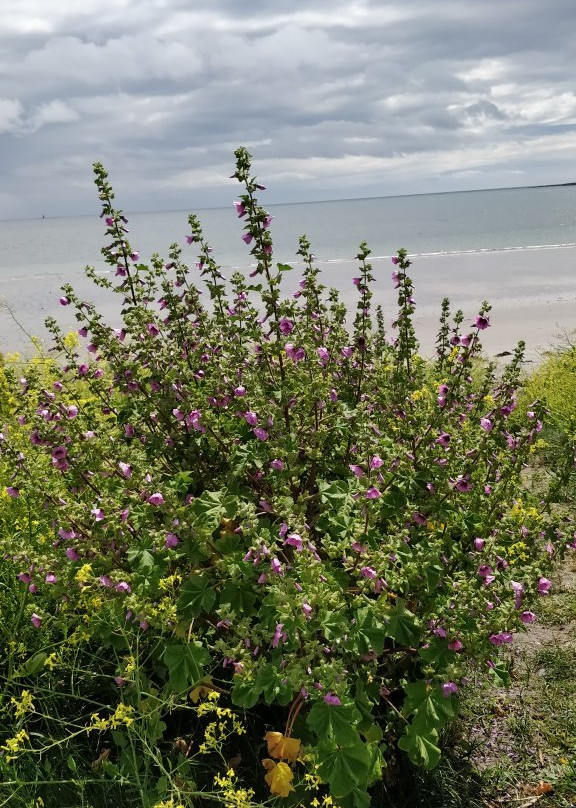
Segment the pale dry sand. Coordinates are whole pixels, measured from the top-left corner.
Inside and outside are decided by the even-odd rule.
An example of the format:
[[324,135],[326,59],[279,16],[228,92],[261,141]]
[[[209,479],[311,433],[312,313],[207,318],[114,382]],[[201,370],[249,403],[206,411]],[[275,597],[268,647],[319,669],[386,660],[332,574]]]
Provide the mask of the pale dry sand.
[[[492,303],[491,327],[483,333],[483,341],[488,357],[513,348],[520,339],[526,342],[528,359],[537,360],[542,352],[557,345],[576,329],[576,247],[556,247],[478,253],[424,256],[414,256],[411,269],[417,305],[415,323],[423,354],[432,355],[442,297],[450,297],[454,310],[461,307],[465,314],[465,325],[470,326],[484,298]],[[40,337],[48,345],[49,336],[42,324],[46,316],[54,316],[66,331],[78,327],[72,308],[59,305],[60,285],[70,279],[81,298],[95,301],[111,326],[120,326],[119,297],[96,287],[80,272],[71,279],[55,272],[28,279],[0,281],[0,299],[5,300],[20,325],[16,324],[6,309],[0,309],[0,350],[31,353],[29,334]],[[323,282],[340,290],[353,315],[358,295],[350,280],[357,270],[353,262],[331,262],[319,265],[323,272]],[[396,294],[390,276],[394,268],[389,258],[375,258],[372,264],[377,280],[375,302],[383,304],[388,322],[393,320]],[[299,275],[288,278],[288,285],[295,288]]]

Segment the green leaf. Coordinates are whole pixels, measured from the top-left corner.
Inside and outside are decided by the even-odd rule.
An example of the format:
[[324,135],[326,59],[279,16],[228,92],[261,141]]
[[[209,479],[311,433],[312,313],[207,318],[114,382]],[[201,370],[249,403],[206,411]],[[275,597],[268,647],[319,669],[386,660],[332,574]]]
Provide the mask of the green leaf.
[[73,756],[69,755],[66,760],[66,763],[69,770],[74,774],[77,770],[77,765],[75,760]]
[[374,651],[378,654],[382,653],[386,636],[388,636],[388,631],[381,622],[377,620],[372,609],[368,607],[357,609],[355,628],[352,634],[352,638],[359,653],[364,654]]
[[437,744],[438,738],[438,733],[434,730],[427,730],[427,731],[410,724],[403,735],[398,742],[398,747],[407,752],[410,759],[415,765],[421,766],[427,770],[433,769],[438,763],[441,756],[441,752]]
[[359,737],[356,727],[360,720],[361,714],[353,704],[339,705],[330,705],[322,700],[312,706],[307,719],[307,723],[319,739],[332,738],[338,745],[353,745],[358,743]]
[[214,604],[216,597],[216,593],[213,588],[213,584],[211,580],[200,575],[193,575],[190,579],[183,584],[180,591],[180,595],[178,599],[178,612],[189,618],[197,617],[203,612],[209,612]]
[[277,263],[276,265],[279,272],[288,272],[293,270],[293,268],[290,264]]
[[221,592],[220,599],[221,603],[230,604],[231,608],[239,615],[250,616],[254,614],[255,610],[254,605],[256,601],[256,595],[249,589],[247,584],[239,584],[233,581],[228,581],[223,587]]
[[144,576],[148,576],[153,570],[155,566],[155,559],[153,554],[148,550],[141,550],[133,548],[127,551],[127,558],[133,569]]
[[415,615],[405,608],[405,600],[398,598],[394,607],[387,615],[388,621],[386,627],[386,635],[392,638],[398,643],[402,645],[409,646],[418,642],[420,635],[420,630],[414,621]]
[[292,698],[292,688],[284,680],[284,674],[273,665],[266,665],[259,670],[256,679],[267,704],[271,704],[276,702],[282,705],[289,703]]
[[211,532],[219,526],[222,518],[225,514],[225,508],[223,502],[224,491],[205,491],[198,497],[194,499],[190,506],[190,511],[195,518],[194,524],[205,529]]
[[328,504],[337,510],[353,502],[350,492],[350,484],[346,481],[335,481],[329,484],[325,481],[320,481],[319,488],[322,503]]
[[447,723],[455,718],[458,712],[459,703],[457,698],[451,697],[445,697],[439,685],[432,685],[425,681],[419,680],[406,685],[406,697],[403,707],[403,711],[406,716],[414,715],[413,724],[421,728],[439,730]]
[[163,654],[163,661],[168,669],[170,685],[177,692],[181,692],[201,680],[204,674],[204,666],[210,662],[210,655],[200,641],[193,641],[189,643],[168,642]]
[[45,651],[40,651],[30,657],[14,672],[13,677],[14,678],[29,676],[33,676],[43,670],[48,655]]
[[261,685],[255,680],[240,680],[234,683],[231,693],[231,702],[237,706],[249,709],[255,706],[259,699],[262,691]]
[[360,741],[351,746],[339,746],[319,744],[318,749],[318,772],[322,780],[328,783],[332,794],[337,798],[343,797],[351,793],[357,785],[367,778],[370,765],[370,757],[366,746]]

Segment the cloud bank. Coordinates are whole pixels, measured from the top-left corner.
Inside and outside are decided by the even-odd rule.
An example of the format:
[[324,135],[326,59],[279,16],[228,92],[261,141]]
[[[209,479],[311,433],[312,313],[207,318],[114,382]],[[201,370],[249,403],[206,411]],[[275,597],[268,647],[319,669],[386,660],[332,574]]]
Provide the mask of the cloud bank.
[[576,48],[573,0],[399,0],[395,3],[378,0],[254,0],[249,4],[228,0],[122,0],[104,5],[93,0],[3,0],[0,11],[0,219],[97,211],[90,166],[97,159],[105,164],[126,210],[188,209],[229,203],[236,189],[228,178],[233,168],[233,148],[244,144],[254,153],[257,172],[270,187],[269,202],[385,195],[572,181],[576,155],[576,95],[572,73]]

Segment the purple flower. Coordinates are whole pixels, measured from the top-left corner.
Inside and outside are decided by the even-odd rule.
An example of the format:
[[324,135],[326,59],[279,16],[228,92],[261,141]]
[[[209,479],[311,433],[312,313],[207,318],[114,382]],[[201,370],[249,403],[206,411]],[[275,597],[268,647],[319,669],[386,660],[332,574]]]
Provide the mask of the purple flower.
[[166,549],[171,549],[177,546],[180,541],[179,536],[175,533],[171,532],[167,532],[165,540],[164,545]]
[[139,252],[137,250],[130,255],[130,259],[134,262],[138,261],[140,256]]
[[163,505],[165,501],[161,493],[156,492],[148,497],[147,502],[155,506],[159,506]]
[[155,337],[159,335],[159,330],[155,324],[151,323],[146,326],[147,333],[148,332],[151,336]]
[[442,684],[441,688],[443,696],[447,698],[454,694],[457,694],[459,690],[458,686],[454,682],[450,681]]
[[472,488],[472,484],[468,476],[469,475],[458,475],[456,479],[451,481],[453,486],[457,491],[465,493],[470,491]]
[[252,430],[254,435],[260,440],[262,441],[266,441],[269,437],[268,432],[264,429],[260,427],[257,427]]
[[280,459],[275,458],[277,459],[273,459],[270,463],[270,467],[274,470],[278,470],[279,471],[284,470],[285,466],[284,462]]
[[17,487],[9,486],[6,489],[6,493],[11,497],[16,498],[20,496],[20,491]]
[[234,389],[234,395],[237,397],[244,397],[246,394],[246,389],[244,386],[240,385]]
[[234,201],[233,204],[237,214],[239,218],[240,218],[244,217],[246,213],[246,209],[244,203],[240,201]]
[[365,578],[371,579],[375,579],[377,576],[377,572],[371,567],[367,566],[363,566],[360,570],[361,575]]
[[365,498],[372,500],[378,499],[381,495],[381,493],[378,488],[374,487],[369,488],[365,493]]
[[91,508],[91,513],[93,516],[96,522],[98,522],[104,520],[105,516],[104,511],[100,508],[96,507],[92,509]]
[[284,544],[291,546],[295,548],[297,552],[302,552],[302,540],[300,535],[296,533],[289,533],[285,539]]
[[525,624],[531,624],[535,622],[537,616],[533,612],[529,611],[523,611],[520,615],[520,620]]
[[63,306],[68,306],[70,303],[69,297],[63,296],[59,298],[59,303]]
[[248,245],[250,244],[253,239],[253,235],[251,233],[247,232],[242,236],[242,240]]
[[474,548],[477,551],[481,551],[485,545],[485,540],[481,538],[477,537],[478,538],[475,538],[473,542]]
[[370,468],[371,470],[375,470],[381,467],[384,463],[384,461],[377,455],[376,455],[371,458],[370,463]]
[[543,595],[547,595],[553,583],[548,579],[544,577],[540,577],[538,584],[538,590],[539,594]]
[[330,356],[328,349],[322,346],[317,348],[317,352],[321,365],[324,366],[328,363]]
[[482,429],[488,432],[492,431],[493,427],[493,423],[489,418],[485,417],[484,417],[480,419],[480,425]]
[[511,580],[510,582],[514,592],[515,604],[515,608],[518,609],[521,607],[522,601],[522,594],[524,590],[524,587],[522,583]]
[[448,647],[450,651],[451,650],[455,652],[460,652],[463,648],[464,647],[462,643],[459,639],[456,639],[448,643]]
[[305,617],[308,619],[311,615],[313,611],[313,608],[306,601],[302,604],[301,609]]
[[365,473],[361,466],[353,464],[349,464],[349,468],[357,478],[361,478],[365,476]]
[[258,421],[258,417],[256,413],[252,411],[248,411],[242,414],[248,424],[253,427],[257,426]]
[[422,513],[418,512],[414,512],[412,516],[412,521],[416,524],[420,526],[423,526],[427,524],[427,519]]
[[128,594],[131,592],[131,588],[129,584],[125,581],[121,581],[114,587],[115,591],[126,594]]
[[449,445],[451,438],[451,437],[448,433],[442,432],[438,437],[435,442],[441,446],[445,446]]
[[284,644],[287,639],[287,634],[283,630],[284,624],[277,624],[273,638],[271,644],[271,648],[277,648],[281,640]]
[[33,626],[37,629],[41,628],[42,623],[42,619],[38,614],[34,613],[33,613],[31,617],[31,622]]
[[49,584],[53,584],[57,582],[57,577],[56,575],[52,573],[48,573],[45,577],[45,582]]
[[76,549],[72,547],[70,547],[66,549],[66,555],[69,560],[73,561],[77,561],[80,557]]
[[283,575],[283,571],[281,563],[278,558],[275,557],[271,559],[270,565],[272,572],[276,574]]
[[289,335],[293,331],[294,327],[294,323],[286,317],[284,317],[279,321],[278,325],[280,332],[285,336]]
[[324,697],[324,702],[331,706],[341,706],[341,701],[338,696],[332,693],[333,692],[328,692]]
[[305,353],[304,348],[300,347],[296,348],[292,343],[286,343],[285,348],[286,355],[296,363],[304,359],[305,357]]
[[480,330],[484,330],[490,326],[489,318],[488,318],[481,314],[479,314],[475,319],[473,325]]
[[125,478],[130,478],[132,475],[132,469],[130,465],[124,462],[120,462],[119,461],[118,466],[122,474]]
[[496,646],[500,646],[504,644],[513,642],[513,635],[508,632],[502,632],[490,635],[489,640],[490,643]]

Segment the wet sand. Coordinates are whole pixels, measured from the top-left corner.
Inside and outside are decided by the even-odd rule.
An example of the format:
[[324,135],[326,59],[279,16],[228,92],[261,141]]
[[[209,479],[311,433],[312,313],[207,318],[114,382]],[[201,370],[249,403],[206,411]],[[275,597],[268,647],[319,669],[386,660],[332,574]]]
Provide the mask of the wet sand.
[[[465,313],[465,326],[470,326],[483,299],[492,303],[491,326],[482,334],[486,355],[491,356],[503,351],[511,351],[520,339],[526,342],[528,359],[537,360],[542,352],[566,341],[568,335],[576,330],[576,247],[546,247],[526,249],[441,255],[413,256],[411,269],[416,305],[415,325],[423,354],[432,356],[442,297],[450,298],[453,311],[460,307]],[[52,271],[45,275],[0,280],[0,299],[6,303],[0,310],[0,350],[5,353],[15,351],[30,355],[33,351],[28,334],[39,337],[49,348],[49,336],[43,324],[47,316],[54,316],[65,331],[78,329],[72,307],[62,307],[58,302],[62,283],[70,281],[81,298],[94,301],[110,326],[120,326],[120,297],[93,285],[80,271],[72,277]],[[355,262],[319,262],[325,285],[339,288],[353,318],[357,297],[351,278],[358,274]],[[373,271],[377,278],[374,301],[383,305],[388,323],[394,318],[396,293],[390,277],[393,266],[388,258],[373,258]],[[286,280],[286,290],[296,289],[299,275],[297,271]],[[19,326],[11,317],[5,306],[10,308]]]

